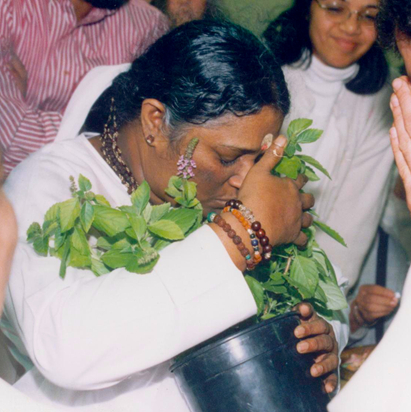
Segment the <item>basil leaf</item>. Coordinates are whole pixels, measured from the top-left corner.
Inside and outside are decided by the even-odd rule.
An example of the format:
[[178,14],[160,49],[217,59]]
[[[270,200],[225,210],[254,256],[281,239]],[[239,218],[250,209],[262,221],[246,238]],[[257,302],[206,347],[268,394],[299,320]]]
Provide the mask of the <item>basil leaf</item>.
[[159,259],[159,255],[155,250],[154,253],[150,251],[146,253],[139,251],[133,255],[133,257],[126,266],[126,270],[133,273],[144,274],[151,272],[157,263]]
[[108,267],[104,265],[104,263],[100,261],[101,260],[95,258],[91,258],[91,269],[96,276],[100,276],[111,272],[111,271]]
[[78,182],[80,190],[84,192],[91,190],[92,186],[89,180],[81,174],[79,176]]
[[287,130],[287,135],[288,135],[290,139],[294,137],[312,125],[313,121],[309,119],[299,118],[301,119],[296,119],[290,122],[290,123]]
[[150,188],[147,182],[143,181],[141,185],[133,192],[131,196],[131,200],[133,204],[137,209],[137,214],[141,214],[148,203],[150,198]]
[[26,233],[27,235],[27,242],[31,243],[35,240],[40,236],[42,236],[42,230],[40,225],[36,222],[35,222],[31,224]]
[[144,236],[147,230],[147,226],[146,222],[143,217],[139,216],[137,217],[133,215],[129,215],[129,219],[132,228],[138,241],[142,239]]
[[317,270],[316,265],[311,259],[300,256],[296,256],[291,264],[290,277],[299,284],[304,286],[305,289],[309,292],[309,296],[303,296],[306,298],[311,298],[314,294],[319,281],[319,275]]
[[163,203],[165,204],[154,206],[152,208],[150,220],[152,224],[153,223],[159,220],[170,210],[171,204],[169,203]]
[[125,213],[119,210],[113,209],[106,206],[96,205],[94,207],[94,219],[92,224],[96,229],[105,233],[110,237],[114,236],[119,233],[125,231],[126,228],[130,227],[130,223]]
[[314,220],[313,225],[317,226],[319,228],[339,243],[344,246],[347,247],[347,246],[343,238],[334,230],[324,223],[317,220]]
[[331,180],[331,177],[326,169],[315,159],[309,156],[305,155],[297,155],[300,159],[314,167],[320,171],[325,175]]
[[297,136],[297,143],[302,144],[310,143],[314,142],[320,138],[323,132],[322,130],[316,129],[309,129],[304,131]]
[[325,282],[320,279],[319,284],[323,291],[324,291],[327,298],[327,302],[326,305],[328,309],[333,310],[338,310],[343,309],[348,307],[348,305],[345,297],[338,286],[331,282]]
[[59,211],[59,207],[60,203],[56,203],[48,209],[45,215],[44,220],[46,221],[50,220],[49,221],[57,220]]
[[95,200],[97,203],[97,204],[106,206],[111,207],[111,206],[107,199],[102,195],[95,195]]
[[162,219],[162,220],[156,222],[148,226],[148,230],[155,235],[164,239],[171,240],[179,240],[184,239],[184,234],[181,228],[174,222],[170,220],[166,220]]
[[59,276],[64,279],[66,274],[67,262],[70,251],[70,242],[68,241],[66,241],[64,245],[63,251],[61,259],[60,269],[59,272]]
[[73,248],[77,250],[81,255],[90,256],[91,253],[87,239],[83,230],[77,227],[75,227],[73,233],[70,238],[71,244],[71,251],[73,251]]
[[275,167],[275,171],[278,173],[282,174],[293,179],[297,178],[301,168],[301,161],[296,157],[289,158],[285,157],[283,157],[279,164]]
[[304,173],[308,178],[311,181],[319,181],[320,179],[316,174],[314,170],[311,167],[307,166],[306,167]]
[[126,267],[129,262],[133,259],[133,253],[127,252],[123,252],[120,250],[111,249],[111,250],[102,255],[101,258],[102,262],[109,267],[113,269],[124,267]]
[[66,201],[59,203],[59,214],[60,226],[62,233],[63,233],[73,228],[75,221],[79,217],[80,213],[80,204],[78,198],[73,198]]
[[191,227],[195,224],[198,218],[202,211],[197,210],[187,209],[174,209],[169,212],[165,214],[160,222],[167,220],[175,222],[180,228],[184,234],[188,232]]
[[87,233],[89,231],[94,219],[94,208],[92,204],[87,201],[82,205],[80,215],[80,220],[84,230]]
[[49,237],[45,237],[40,236],[36,238],[33,243],[33,246],[35,250],[39,255],[46,256],[48,255],[49,245],[48,247],[49,241]]
[[91,267],[91,256],[89,255],[84,255],[79,251],[71,246],[67,265],[72,267],[79,268],[87,268]]

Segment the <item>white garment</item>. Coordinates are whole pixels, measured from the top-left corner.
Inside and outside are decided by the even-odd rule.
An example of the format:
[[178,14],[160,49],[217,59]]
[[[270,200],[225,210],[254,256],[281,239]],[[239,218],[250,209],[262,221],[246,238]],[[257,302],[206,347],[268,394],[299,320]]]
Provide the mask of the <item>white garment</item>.
[[174,244],[162,251],[160,260],[152,273],[142,276],[119,269],[101,277],[96,277],[89,271],[68,267],[66,278],[62,281],[58,275],[60,260],[38,256],[25,241],[27,227],[34,221],[42,222],[45,212],[52,204],[70,198],[69,176],[77,177],[81,173],[90,179],[95,192],[104,195],[113,206],[130,205],[130,198],[120,180],[83,135],[76,139],[48,145],[17,167],[7,180],[5,190],[15,210],[19,226],[19,239],[12,270],[5,308],[5,315],[21,336],[27,351],[37,368],[25,375],[15,386],[38,400],[50,400],[59,405],[75,406],[86,405],[81,410],[187,411],[169,370],[168,360],[188,348],[209,338],[256,313],[256,305],[241,272],[234,265],[217,235],[207,226],[198,230],[185,240]]
[[332,412],[385,412],[389,411],[402,412],[407,412],[411,410],[410,387],[411,353],[409,349],[410,328],[408,327],[411,310],[411,269],[407,277],[399,310],[388,330],[379,344],[359,370],[349,381],[341,392],[329,405],[328,410]]
[[[67,127],[59,140],[34,154],[16,168],[7,180],[5,190],[14,207],[19,225],[19,240],[6,299],[5,314],[15,330],[15,335],[9,335],[20,349],[24,345],[35,366],[15,386],[37,400],[56,405],[63,409],[76,407],[81,411],[94,411],[185,412],[187,408],[169,371],[169,359],[186,349],[255,314],[256,305],[240,271],[235,267],[217,235],[208,226],[199,229],[185,240],[174,244],[162,251],[160,260],[152,273],[142,276],[120,269],[98,278],[88,271],[68,268],[65,280],[58,278],[59,259],[39,257],[25,241],[25,232],[33,221],[41,221],[49,206],[70,197],[68,176],[72,175],[76,178],[81,173],[91,180],[94,192],[105,195],[113,206],[130,204],[130,198],[120,180],[89,143],[85,135],[73,138],[85,118],[75,110],[76,104],[72,101],[67,114],[77,124],[65,123]],[[337,320],[332,322],[340,349],[347,343],[348,328]],[[88,81],[95,75],[92,70],[84,79],[92,90],[98,85]],[[81,99],[82,95],[77,92],[72,96]],[[110,82],[104,79],[105,88]]]
[[283,133],[292,119],[303,117],[315,120],[312,127],[324,130],[323,136],[316,142],[303,146],[303,153],[312,156],[322,164],[330,173],[332,181],[319,172],[322,181],[307,184],[305,190],[313,193],[316,198],[316,212],[320,215],[320,219],[341,234],[349,248],[345,248],[318,229],[317,240],[333,262],[339,267],[352,286],[358,278],[363,261],[375,235],[386,199],[389,183],[389,173],[393,160],[388,134],[392,119],[389,107],[390,87],[388,83],[376,94],[363,96],[352,93],[345,88],[345,83],[357,74],[358,68],[356,64],[344,69],[338,69],[327,66],[313,56],[311,64],[308,68],[292,66],[283,67],[290,91],[292,103],[291,112],[284,123]]

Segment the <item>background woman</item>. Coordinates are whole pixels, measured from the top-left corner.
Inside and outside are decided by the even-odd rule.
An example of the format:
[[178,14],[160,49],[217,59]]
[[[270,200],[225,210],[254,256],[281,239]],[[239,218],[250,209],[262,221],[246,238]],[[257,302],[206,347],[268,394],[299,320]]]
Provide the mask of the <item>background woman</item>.
[[[194,154],[199,198],[206,212],[222,210],[227,199],[238,198],[257,215],[272,242],[278,244],[294,241],[302,246],[307,240],[300,228],[311,224],[311,218],[303,211],[313,205],[313,196],[299,192],[304,183],[301,177],[296,181],[274,177],[270,172],[279,159],[285,144],[284,136],[275,140],[277,153],[269,149],[256,164],[262,154],[261,145],[266,134],[277,136],[284,116],[289,109],[289,97],[282,73],[271,54],[249,33],[232,25],[198,21],[178,28],[159,40],[124,73],[119,75],[96,103],[86,123],[85,129],[102,133],[101,139],[94,133],[85,133],[48,146],[20,165],[8,178],[7,188],[19,222],[19,243],[11,277],[5,312],[15,331],[14,344],[29,356],[35,366],[16,385],[37,399],[64,407],[80,407],[84,410],[130,410],[130,404],[142,411],[184,411],[188,410],[170,374],[168,360],[182,351],[255,314],[256,305],[242,275],[246,262],[227,235],[217,224],[205,225],[187,238],[164,249],[154,270],[143,277],[120,269],[97,278],[91,272],[68,267],[64,281],[58,277],[59,259],[39,257],[25,241],[25,232],[32,221],[40,221],[51,204],[70,198],[68,176],[83,174],[90,179],[95,192],[104,195],[114,207],[131,203],[126,186],[121,183],[121,173],[113,171],[101,149],[102,142],[113,139],[104,126],[115,103],[121,157],[137,185],[147,180],[151,188],[151,202],[155,205],[171,199],[163,192],[171,175],[175,174],[177,161],[193,137],[200,138]],[[304,305],[300,310],[305,321],[299,336],[306,339],[297,348],[302,353],[320,351],[311,370],[313,376],[326,376],[325,386],[328,393],[336,387],[337,346],[333,328],[315,314],[309,306]],[[68,106],[75,109],[65,124],[77,121],[85,112],[80,100]],[[235,218],[223,213],[224,219],[243,237],[248,235]],[[93,93],[90,87],[84,87],[86,95]],[[339,337],[343,348],[345,336]]]
[[[325,131],[323,136],[316,142],[304,148],[304,153],[313,156],[329,171],[332,180],[322,177],[321,182],[308,186],[318,200],[316,210],[322,220],[342,235],[349,247],[345,248],[322,233],[318,233],[317,238],[334,263],[341,268],[351,287],[358,281],[361,268],[375,236],[389,189],[389,174],[393,159],[387,136],[392,120],[388,104],[391,89],[387,81],[388,67],[382,51],[377,45],[375,21],[379,10],[379,0],[296,0],[295,5],[271,24],[264,35],[267,43],[283,66],[292,101],[290,120],[297,117],[314,118],[314,126]],[[392,312],[398,303],[393,291],[376,285],[365,285],[352,303],[350,322],[353,332]],[[358,337],[364,335],[365,329]]]

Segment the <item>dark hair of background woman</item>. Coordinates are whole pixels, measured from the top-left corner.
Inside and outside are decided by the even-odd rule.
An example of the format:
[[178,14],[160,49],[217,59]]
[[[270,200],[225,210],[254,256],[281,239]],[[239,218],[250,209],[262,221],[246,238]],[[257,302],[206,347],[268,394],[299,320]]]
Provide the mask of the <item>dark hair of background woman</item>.
[[143,100],[150,98],[156,99],[164,104],[167,110],[167,121],[171,130],[188,123],[199,125],[228,113],[241,116],[257,113],[265,106],[270,105],[284,115],[288,113],[290,104],[289,95],[281,68],[276,62],[271,53],[256,37],[246,30],[231,23],[208,20],[201,20],[188,23],[173,30],[158,40],[141,56],[133,62],[130,70],[119,75],[97,101],[91,110],[83,130],[101,132],[108,118],[112,98],[114,98],[117,111],[117,122],[119,127],[138,118]]
[[378,32],[378,40],[383,47],[397,49],[396,47],[395,34],[396,30],[411,39],[411,2],[403,0],[381,0],[380,9],[377,20]]
[[[309,19],[312,0],[296,0],[294,6],[281,14],[277,19],[270,23],[263,35],[267,45],[271,50],[281,65],[290,64],[297,62],[302,58],[305,50],[309,52],[306,60],[302,62],[302,66],[306,61],[310,62],[312,54],[312,46],[309,34]],[[387,80],[388,74],[388,64],[381,48],[375,43],[368,52],[358,61],[359,69],[358,75],[346,84],[346,88],[354,93],[362,95],[372,94],[378,92],[384,85]]]

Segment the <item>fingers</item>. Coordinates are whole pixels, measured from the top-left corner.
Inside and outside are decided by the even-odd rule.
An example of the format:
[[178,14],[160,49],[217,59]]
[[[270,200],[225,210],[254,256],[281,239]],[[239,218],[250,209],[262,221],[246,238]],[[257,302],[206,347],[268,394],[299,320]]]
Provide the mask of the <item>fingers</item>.
[[330,353],[321,355],[315,359],[315,364],[310,368],[310,372],[313,377],[317,377],[325,375],[331,373],[337,369],[339,364],[338,357],[335,353]]
[[296,180],[295,179],[295,184],[296,184],[298,189],[301,190],[306,183],[308,182],[308,178],[307,176],[303,174],[299,174]]
[[296,239],[292,242],[297,246],[300,247],[304,247],[306,246],[308,242],[308,238],[306,234],[302,232],[300,232]]
[[398,100],[398,106],[400,107],[405,128],[406,132],[411,136],[411,89],[409,81],[406,76],[402,76],[402,77],[395,79],[392,84],[394,91],[394,93]]
[[306,302],[302,302],[295,306],[293,310],[299,313],[302,319],[306,321],[313,317],[315,315],[316,317],[316,315],[312,306],[312,305]]
[[294,332],[295,336],[300,339],[305,338],[311,336],[324,334],[328,334],[332,331],[330,324],[324,320],[320,318],[318,319],[307,323],[303,323],[296,328]]
[[297,344],[297,351],[302,354],[310,353],[323,352],[332,352],[335,348],[334,343],[334,339],[330,335],[326,334],[322,334],[314,337],[306,339],[302,341]]
[[303,213],[302,218],[302,226],[303,228],[307,228],[312,225],[314,219],[312,215],[308,213]]
[[300,196],[302,204],[302,209],[304,210],[308,210],[312,208],[313,207],[315,203],[315,199],[313,195],[309,193],[304,193],[300,195]]
[[263,169],[269,172],[280,162],[283,156],[284,150],[287,144],[287,139],[284,135],[280,135],[275,139],[271,145],[266,151],[255,167],[259,169]]
[[337,374],[333,373],[324,380],[324,386],[326,393],[331,393],[337,388],[338,380]]

